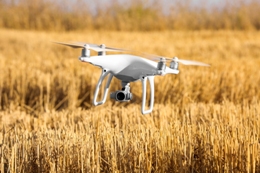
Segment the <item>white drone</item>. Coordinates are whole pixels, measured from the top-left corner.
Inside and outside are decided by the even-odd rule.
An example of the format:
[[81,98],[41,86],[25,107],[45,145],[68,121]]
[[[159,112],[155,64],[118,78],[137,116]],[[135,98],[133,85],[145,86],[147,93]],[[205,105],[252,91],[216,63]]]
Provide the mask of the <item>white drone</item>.
[[[121,80],[122,89],[111,93],[110,98],[120,102],[124,102],[132,100],[132,94],[130,91],[130,82],[141,80],[142,84],[142,105],[141,110],[142,114],[147,114],[152,112],[154,103],[154,76],[158,75],[162,76],[166,74],[178,74],[179,72],[178,67],[179,63],[186,65],[208,66],[210,65],[201,62],[185,60],[181,60],[176,57],[172,58],[166,58],[153,55],[150,56],[150,60],[142,57],[129,54],[120,54],[106,55],[106,51],[115,52],[130,52],[129,50],[107,47],[103,44],[99,45],[86,43],[67,43],[55,42],[55,43],[67,46],[74,48],[82,48],[82,52],[79,60],[83,62],[87,62],[101,68],[102,72],[96,87],[94,95],[93,103],[95,106],[104,104],[106,100],[110,84],[113,76],[120,80]],[[108,74],[110,74],[106,83],[102,100],[97,102],[97,99],[100,87],[103,81]],[[146,90],[147,78],[150,83],[150,105],[149,109],[145,110],[146,100]],[[90,50],[98,52],[98,56],[90,56]],[[166,61],[170,61],[169,67],[166,66]],[[153,60],[159,60],[159,62],[151,61]]]

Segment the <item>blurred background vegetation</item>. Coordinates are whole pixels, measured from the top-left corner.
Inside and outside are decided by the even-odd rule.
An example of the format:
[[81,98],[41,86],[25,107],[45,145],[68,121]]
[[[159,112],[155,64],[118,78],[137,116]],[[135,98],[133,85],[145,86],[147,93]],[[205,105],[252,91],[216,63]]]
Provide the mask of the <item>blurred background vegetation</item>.
[[260,6],[260,0],[242,0],[234,2],[223,1],[221,7],[217,5],[208,8],[205,1],[199,1],[201,4],[194,6],[190,0],[184,1],[176,1],[176,3],[169,5],[169,11],[165,13],[164,4],[154,1],[148,4],[147,1],[139,1],[135,0],[129,1],[125,4],[116,0],[112,0],[104,5],[101,4],[105,1],[100,0],[95,2],[80,0],[53,1],[49,0],[0,0],[0,27],[4,28],[57,31],[89,30],[144,31],[173,30],[221,30],[225,29],[238,30],[260,30],[260,24],[259,16]]

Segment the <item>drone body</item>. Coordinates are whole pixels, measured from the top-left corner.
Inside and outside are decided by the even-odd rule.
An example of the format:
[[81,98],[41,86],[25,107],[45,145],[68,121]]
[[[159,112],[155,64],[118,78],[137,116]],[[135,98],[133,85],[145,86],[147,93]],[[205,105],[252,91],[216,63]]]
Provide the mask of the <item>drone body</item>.
[[[102,72],[96,87],[94,95],[93,103],[95,106],[104,104],[106,100],[110,84],[113,77],[117,78],[121,81],[122,89],[111,93],[110,98],[120,102],[129,101],[132,99],[132,94],[130,91],[130,82],[141,80],[142,84],[142,105],[141,110],[142,114],[146,114],[151,113],[153,109],[154,99],[154,76],[158,75],[173,74],[179,74],[178,66],[178,62],[188,65],[192,65],[209,66],[203,63],[192,61],[182,60],[176,59],[178,58],[170,59],[156,57],[152,59],[158,59],[159,62],[152,61],[141,57],[129,54],[124,54],[106,55],[106,51],[121,52],[125,52],[129,50],[105,47],[105,44],[99,45],[80,43],[69,44],[65,43],[57,43],[68,46],[75,48],[82,48],[82,52],[79,58],[80,61],[89,63],[96,66],[100,67],[102,70]],[[145,110],[146,100],[146,94],[147,78],[150,84],[150,105],[149,109]],[[108,79],[104,89],[104,93],[103,97],[101,101],[97,101],[98,94],[103,81],[108,75]],[[98,56],[90,56],[90,50],[98,51]],[[166,66],[166,60],[171,60],[171,63],[169,67]]]
[[[90,63],[94,65],[108,70],[117,78],[122,81],[127,82],[133,82],[138,80],[142,77],[159,75],[158,69],[157,67],[157,63],[153,61],[136,56],[132,55],[124,54],[120,54],[118,55],[108,55],[102,56],[82,57],[78,57],[81,61]],[[167,66],[162,73],[163,74],[169,73],[178,74],[179,71],[175,69],[171,69]]]

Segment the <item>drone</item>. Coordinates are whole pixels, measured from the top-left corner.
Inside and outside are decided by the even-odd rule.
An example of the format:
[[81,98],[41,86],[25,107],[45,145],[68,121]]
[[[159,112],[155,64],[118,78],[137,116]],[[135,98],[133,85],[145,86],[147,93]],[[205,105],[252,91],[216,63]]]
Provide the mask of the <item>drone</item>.
[[[167,74],[173,74],[177,75],[179,72],[179,63],[185,65],[210,66],[210,65],[200,62],[196,61],[184,60],[178,59],[177,57],[169,58],[164,57],[155,55],[145,54],[143,52],[142,56],[133,55],[131,50],[110,47],[106,47],[104,43],[100,45],[87,43],[76,42],[72,43],[54,42],[55,43],[67,46],[74,48],[82,48],[81,54],[79,58],[80,61],[89,63],[102,69],[102,71],[99,79],[94,93],[93,104],[96,106],[104,104],[106,100],[112,78],[115,77],[121,81],[121,90],[110,93],[110,98],[116,101],[123,102],[127,102],[133,99],[133,95],[130,90],[130,82],[142,81],[142,97],[141,114],[148,114],[152,112],[154,104],[154,76],[163,76]],[[103,81],[108,75],[108,78],[105,85],[103,95],[101,100],[99,102],[97,99],[101,85]],[[150,102],[149,107],[150,108],[146,109],[146,98],[147,80],[149,81],[150,87]],[[106,52],[122,52],[119,54],[113,54],[107,55]],[[91,57],[91,50],[97,52],[97,55]],[[170,62],[170,66],[167,66],[166,62]],[[123,52],[127,52],[131,54],[122,54]],[[146,56],[146,58],[142,57]]]

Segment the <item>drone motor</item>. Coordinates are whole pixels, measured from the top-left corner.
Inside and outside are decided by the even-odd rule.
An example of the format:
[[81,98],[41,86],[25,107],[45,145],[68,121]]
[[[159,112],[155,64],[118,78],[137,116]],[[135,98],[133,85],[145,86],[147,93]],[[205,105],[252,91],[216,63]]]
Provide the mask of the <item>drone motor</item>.
[[170,68],[176,70],[178,70],[179,63],[178,62],[178,58],[176,57],[174,57],[171,62],[170,64]]
[[81,57],[90,57],[90,54],[89,45],[85,44],[87,45],[84,45],[84,46],[81,53]]
[[[98,54],[98,56],[102,56],[106,55],[106,52],[104,51],[99,51]],[[105,49],[106,48],[105,44],[101,44],[99,47],[102,49]]]
[[164,58],[160,58],[160,60],[157,65],[158,74],[160,75],[164,75],[165,74],[166,64],[166,59]]

